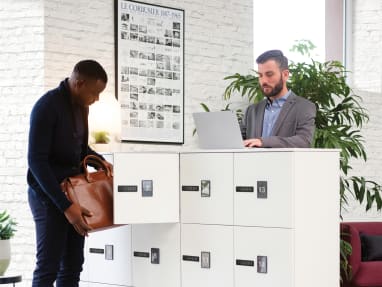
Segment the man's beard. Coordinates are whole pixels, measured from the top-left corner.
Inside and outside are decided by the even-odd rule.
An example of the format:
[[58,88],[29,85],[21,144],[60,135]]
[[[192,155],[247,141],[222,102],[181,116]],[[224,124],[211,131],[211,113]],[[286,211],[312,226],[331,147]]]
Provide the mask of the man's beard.
[[[261,88],[263,93],[267,98],[271,98],[277,95],[282,91],[283,87],[283,81],[281,76],[280,79],[280,80],[275,86],[269,93],[266,93],[264,90],[264,86]],[[268,87],[270,86],[265,86]]]

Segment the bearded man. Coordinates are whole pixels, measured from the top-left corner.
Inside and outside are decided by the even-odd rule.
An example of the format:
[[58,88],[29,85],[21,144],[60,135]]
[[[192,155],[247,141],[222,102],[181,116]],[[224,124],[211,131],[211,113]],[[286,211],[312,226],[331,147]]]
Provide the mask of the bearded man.
[[288,60],[280,50],[271,50],[263,53],[256,60],[258,67],[258,73],[260,86],[265,98],[260,103],[250,105],[246,111],[241,124],[241,129],[245,146],[250,147],[279,148],[307,148],[311,147],[315,128],[316,107],[313,103],[306,99],[298,96],[288,89],[286,84],[289,76],[288,64]]

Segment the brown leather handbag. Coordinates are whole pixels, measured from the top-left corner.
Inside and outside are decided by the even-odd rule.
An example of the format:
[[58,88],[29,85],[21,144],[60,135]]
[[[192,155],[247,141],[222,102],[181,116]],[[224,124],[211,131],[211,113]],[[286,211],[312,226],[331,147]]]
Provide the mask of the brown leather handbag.
[[[74,176],[66,178],[61,184],[61,188],[71,202],[74,202],[89,210],[93,215],[90,217],[84,217],[84,219],[92,229],[91,231],[94,231],[108,228],[113,226],[113,177],[111,171],[107,168],[99,157],[92,155],[87,155],[82,162],[84,173]],[[96,172],[89,172],[87,168],[89,164],[96,168]]]

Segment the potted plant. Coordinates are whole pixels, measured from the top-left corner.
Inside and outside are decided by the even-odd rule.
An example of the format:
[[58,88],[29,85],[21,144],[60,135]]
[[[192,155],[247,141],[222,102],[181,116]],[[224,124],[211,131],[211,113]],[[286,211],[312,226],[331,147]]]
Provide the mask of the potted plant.
[[6,210],[4,210],[4,211],[0,213],[0,276],[4,274],[4,273],[7,269],[10,263],[11,255],[11,251],[10,240],[14,235],[16,231],[15,226],[16,228],[17,222],[12,218],[10,216]]
[[[298,95],[306,98],[315,103],[317,109],[315,134],[312,147],[321,148],[335,148],[340,149],[340,167],[341,171],[339,192],[341,200],[341,211],[345,209],[350,195],[362,204],[366,199],[366,211],[370,209],[375,202],[377,210],[382,210],[381,185],[362,176],[348,176],[348,172],[353,169],[350,162],[354,158],[367,161],[367,155],[363,144],[364,140],[361,134],[361,128],[369,119],[367,112],[361,105],[361,98],[353,92],[346,82],[348,72],[340,62],[334,61],[321,62],[310,59],[309,63],[303,62],[291,63],[289,67],[290,73],[288,87]],[[224,93],[224,100],[228,100],[237,93],[254,103],[264,99],[260,88],[257,73],[242,75],[237,73],[224,79],[231,81]],[[342,280],[351,276],[351,267],[347,261],[347,256],[351,251],[351,246],[341,239],[340,251]],[[309,40],[298,41],[292,50],[310,58],[310,53],[315,47]],[[242,115],[242,111],[236,111],[239,119]],[[208,107],[202,102],[203,109],[209,111]],[[224,109],[229,109],[229,103]]]
[[99,152],[107,152],[109,149],[110,136],[109,132],[102,130],[100,131],[93,131],[91,134],[93,138],[94,141],[92,146],[93,146],[94,149]]

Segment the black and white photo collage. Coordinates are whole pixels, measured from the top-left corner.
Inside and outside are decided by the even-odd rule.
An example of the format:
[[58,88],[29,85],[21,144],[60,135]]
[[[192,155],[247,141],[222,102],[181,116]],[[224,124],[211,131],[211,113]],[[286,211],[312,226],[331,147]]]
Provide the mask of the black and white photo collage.
[[120,21],[120,44],[119,48],[120,64],[120,71],[119,99],[121,106],[122,126],[129,128],[143,128],[177,130],[182,129],[183,107],[183,49],[181,23],[176,21],[153,16],[149,17],[137,14],[127,13],[122,13]]

